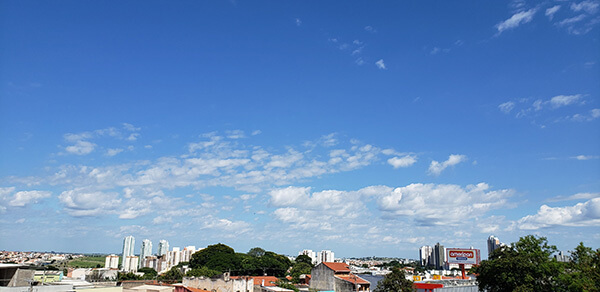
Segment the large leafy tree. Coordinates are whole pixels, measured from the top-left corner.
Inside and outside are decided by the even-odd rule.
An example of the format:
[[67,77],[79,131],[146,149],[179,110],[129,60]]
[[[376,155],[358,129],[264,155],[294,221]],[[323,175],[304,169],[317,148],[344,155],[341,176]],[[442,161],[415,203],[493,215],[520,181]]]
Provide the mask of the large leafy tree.
[[215,270],[221,273],[239,269],[239,260],[234,250],[230,247],[224,244],[218,243],[220,244],[211,245],[193,254],[190,261],[190,268],[194,269],[203,267],[207,267],[208,269]]
[[573,291],[600,291],[600,249],[594,250],[580,243],[571,254],[571,261],[566,264],[566,272],[561,278],[564,290]]
[[152,268],[148,267],[143,267],[138,270],[138,272],[143,273],[142,279],[147,280],[155,279],[157,276],[157,271]]
[[214,277],[220,275],[221,273],[217,271],[209,269],[206,267],[202,267],[200,268],[192,269],[187,272],[186,275],[186,276],[191,277],[198,277],[202,276],[207,277]]
[[505,246],[496,250],[490,255],[488,260],[482,261],[480,265],[471,271],[478,274],[477,280],[480,291],[496,292],[505,291],[557,291],[561,290],[559,281],[558,281],[564,270],[562,263],[550,258],[552,254],[557,251],[556,247],[552,245],[548,245],[546,238],[529,235],[521,238],[518,242],[514,243],[510,246]]
[[303,254],[298,256],[297,256],[295,260],[296,264],[301,263],[305,263],[311,266],[311,267],[313,266],[312,259],[308,256]]
[[183,274],[180,268],[176,266],[157,277],[159,278],[158,279],[162,281],[174,282],[178,282],[182,281]]
[[263,249],[259,247],[255,247],[251,249],[250,249],[248,253],[246,253],[250,256],[255,257],[260,257],[264,255],[266,251]]
[[385,275],[383,279],[378,283],[377,288],[372,292],[403,292],[416,291],[413,287],[413,282],[407,279],[403,270],[396,268],[394,268],[391,273]]

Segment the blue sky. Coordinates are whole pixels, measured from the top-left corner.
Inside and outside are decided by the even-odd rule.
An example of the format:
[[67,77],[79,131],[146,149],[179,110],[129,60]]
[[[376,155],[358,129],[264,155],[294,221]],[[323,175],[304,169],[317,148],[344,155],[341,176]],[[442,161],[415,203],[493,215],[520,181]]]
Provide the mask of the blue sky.
[[545,236],[562,250],[572,250],[580,241],[597,249],[600,239],[600,1],[415,1],[411,2],[233,1],[123,1],[110,3],[94,1],[1,1],[0,98],[0,223],[0,248],[8,250],[57,250],[79,252],[120,252],[124,235],[154,240],[167,239],[172,246],[201,246],[222,242],[244,252],[256,246],[293,256],[303,249],[332,249],[338,257],[365,256],[418,257],[417,248],[439,242],[449,247],[475,247],[487,254],[486,239],[492,233],[508,244],[527,234]]

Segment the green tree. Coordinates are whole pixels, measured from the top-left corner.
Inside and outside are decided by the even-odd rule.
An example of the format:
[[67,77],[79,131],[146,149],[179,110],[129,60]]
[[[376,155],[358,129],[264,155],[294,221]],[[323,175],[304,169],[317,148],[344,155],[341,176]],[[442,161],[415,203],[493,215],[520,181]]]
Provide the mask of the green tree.
[[173,267],[168,271],[158,276],[158,280],[172,282],[181,282],[182,280],[183,274],[180,269],[180,268],[176,266],[174,267]]
[[564,265],[549,257],[558,250],[555,246],[549,245],[545,237],[537,237],[529,235],[520,238],[518,242],[514,243],[510,246],[505,246],[496,250],[490,255],[488,260],[482,261],[480,265],[471,270],[478,275],[477,280],[480,291],[496,292],[505,291],[560,291],[560,283],[557,281],[564,271]]
[[259,247],[255,247],[251,249],[250,249],[247,254],[250,256],[255,257],[260,257],[264,255],[266,251],[263,249]]
[[156,279],[157,275],[157,271],[152,268],[148,267],[145,267],[141,268],[137,271],[144,274],[142,277],[143,280],[149,280]]
[[308,274],[310,275],[312,270],[312,266],[304,262],[296,262],[292,267],[290,271],[290,275],[292,278],[292,282],[294,283],[298,283],[300,279],[299,278],[300,275],[304,274]]
[[206,268],[208,267],[202,267],[200,268],[192,269],[187,272],[185,276],[192,277],[202,277],[200,276],[209,277],[215,277],[222,274],[218,271],[213,270]]
[[220,244],[211,245],[193,254],[190,261],[190,268],[195,269],[200,268],[204,266],[212,270],[215,270],[221,273],[231,270],[238,270],[240,265],[239,259],[234,250],[229,246],[219,243]]
[[304,255],[299,255],[295,260],[296,263],[303,263],[301,262],[308,264],[312,267],[313,267],[312,259],[308,256],[303,254]]
[[413,287],[413,282],[407,279],[403,270],[397,268],[393,268],[391,273],[385,275],[383,279],[378,283],[377,288],[372,292],[401,292],[416,291]]
[[136,280],[140,280],[142,279],[141,277],[137,275],[132,272],[127,272],[129,273],[118,273],[118,281]]
[[299,292],[299,289],[292,284],[290,283],[279,280],[274,284],[278,287],[279,287],[292,290],[296,292]]
[[564,290],[573,291],[600,291],[600,249],[595,251],[591,248],[587,247],[580,243],[571,254],[571,261],[566,264],[566,272],[561,278]]

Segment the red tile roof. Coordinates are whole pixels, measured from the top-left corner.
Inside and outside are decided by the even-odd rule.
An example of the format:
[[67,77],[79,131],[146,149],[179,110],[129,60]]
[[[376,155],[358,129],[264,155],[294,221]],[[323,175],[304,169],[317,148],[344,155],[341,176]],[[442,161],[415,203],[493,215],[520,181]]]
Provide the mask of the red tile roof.
[[258,285],[263,286],[263,279],[264,281],[264,286],[269,286],[273,287],[276,286],[275,282],[277,282],[278,278],[274,276],[232,276],[229,278],[234,279],[253,279],[254,285]]
[[349,266],[348,265],[344,263],[330,262],[322,262],[322,263],[335,272],[350,272]]
[[361,284],[369,284],[371,283],[355,275],[349,274],[351,275],[335,275],[335,277],[337,277],[341,279],[352,283]]
[[186,289],[190,290],[192,292],[211,292],[206,290],[190,287],[183,287]]

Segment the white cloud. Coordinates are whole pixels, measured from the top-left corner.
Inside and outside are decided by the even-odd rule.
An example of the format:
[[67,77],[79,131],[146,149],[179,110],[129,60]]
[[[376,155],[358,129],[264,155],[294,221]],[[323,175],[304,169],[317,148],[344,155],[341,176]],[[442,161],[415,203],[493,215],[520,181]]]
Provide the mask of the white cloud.
[[545,10],[545,15],[551,20],[553,19],[554,15],[561,7],[561,5],[556,5],[554,6],[549,8]]
[[453,154],[449,156],[448,160],[444,161],[445,162],[432,161],[428,170],[429,174],[438,175],[448,167],[453,166],[462,162],[466,161],[467,157],[464,155]]
[[595,198],[600,197],[600,193],[578,193],[573,195],[565,197],[563,196],[559,196],[552,198],[547,201],[551,202],[566,201],[573,200],[580,200],[585,199],[587,200]]
[[8,205],[18,207],[23,207],[28,204],[35,203],[40,199],[47,198],[51,196],[51,192],[45,191],[20,191],[13,195],[12,199],[8,203]]
[[295,20],[296,26],[301,26],[302,22],[301,19],[297,18]]
[[567,119],[569,119],[580,122],[585,121],[591,121],[596,119],[600,117],[600,109],[593,109],[589,111],[589,114],[576,114]]
[[584,160],[599,159],[600,157],[600,156],[588,155],[579,155],[572,158],[579,160]]
[[416,164],[417,159],[415,156],[409,155],[405,155],[407,156],[399,157],[393,157],[387,160],[388,164],[392,165],[395,169],[402,167],[407,167],[412,166],[415,162]]
[[598,3],[594,1],[582,1],[584,2],[576,3],[572,3],[570,7],[574,12],[584,11],[590,14],[594,14],[598,11],[599,3]]
[[580,102],[583,96],[582,94],[578,94],[574,95],[560,95],[552,97],[549,102],[553,108],[557,108],[573,104]]
[[365,63],[365,62],[360,56],[359,58],[355,60],[355,63],[360,66],[360,65],[364,65]]
[[388,194],[381,196],[378,200],[378,207],[392,217],[406,217],[411,218],[421,225],[447,225],[462,224],[466,218],[472,218],[480,216],[486,212],[495,209],[506,206],[507,198],[514,193],[510,190],[490,191],[488,185],[484,183],[480,183],[476,185],[470,185],[464,188],[457,185],[411,184],[407,186],[397,188]]
[[496,27],[498,31],[498,33],[501,33],[506,30],[515,28],[522,24],[524,24],[530,22],[537,11],[538,10],[534,8],[529,10],[516,13],[506,20],[497,24]]
[[573,206],[555,207],[550,207],[543,204],[535,215],[529,215],[522,218],[516,222],[518,228],[526,230],[535,230],[555,226],[600,226],[600,198],[594,198],[583,203],[579,203]]
[[375,63],[378,68],[384,70],[386,69],[386,66],[383,60],[384,59],[381,59],[379,60]]
[[365,29],[365,31],[372,33],[376,33],[377,31],[376,29],[371,26],[367,26],[363,29]]
[[571,25],[575,23],[579,22],[586,18],[586,14],[582,14],[580,15],[569,18],[563,20],[558,23],[558,26],[562,26]]
[[230,131],[226,131],[227,137],[230,139],[238,139],[245,138],[245,133],[241,130],[232,130]]
[[119,148],[115,148],[117,149],[108,149],[106,153],[106,155],[111,157],[116,155],[120,153],[125,150]]
[[307,201],[309,197],[310,187],[295,187],[291,186],[283,189],[278,189],[270,191],[269,194],[271,196],[270,203],[276,207],[291,206],[298,204],[300,202]]
[[85,155],[91,153],[95,148],[96,146],[97,145],[88,141],[77,141],[74,145],[68,146],[64,149],[68,152],[72,154],[81,155]]
[[501,111],[507,114],[515,107],[515,103],[511,101],[503,103],[498,106]]
[[131,132],[140,131],[141,129],[141,128],[133,126],[133,125],[128,123],[124,123],[122,124],[124,129]]
[[98,192],[100,191],[87,191],[83,189],[75,189],[73,190],[65,191],[60,194],[59,197],[60,202],[66,207],[67,213],[74,217],[91,216],[96,216],[111,213],[120,205],[121,200],[117,198],[117,194]]

